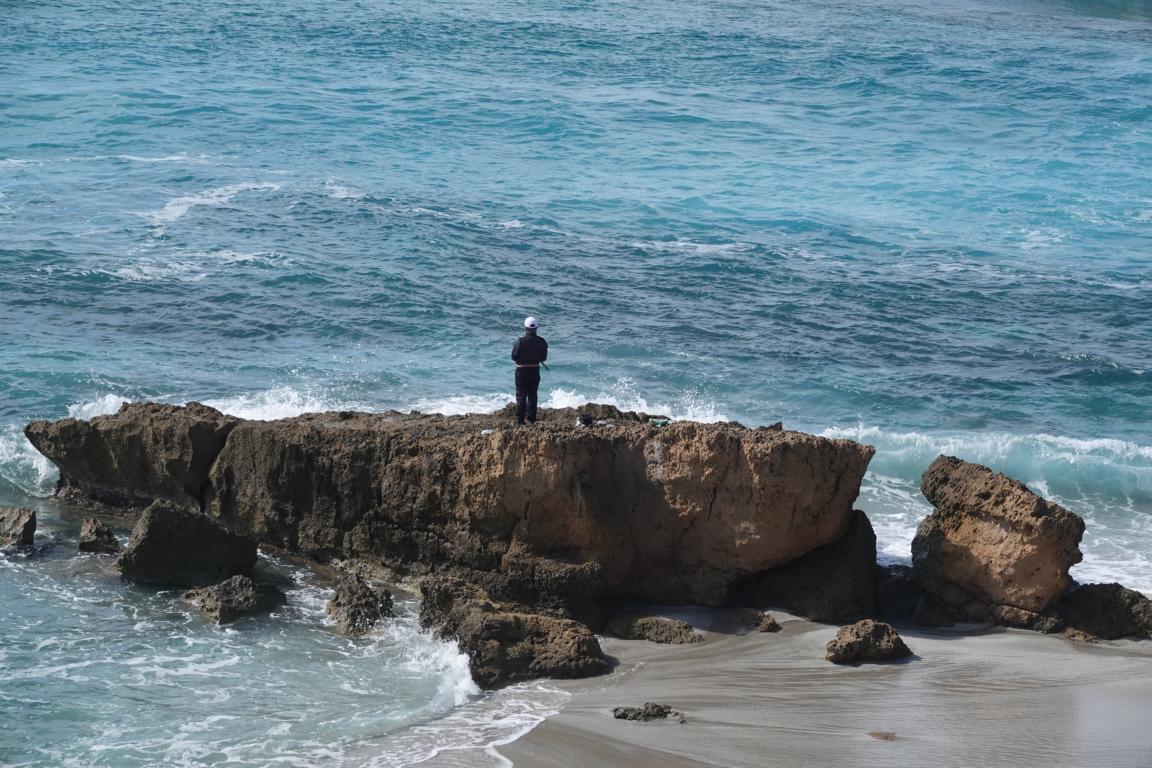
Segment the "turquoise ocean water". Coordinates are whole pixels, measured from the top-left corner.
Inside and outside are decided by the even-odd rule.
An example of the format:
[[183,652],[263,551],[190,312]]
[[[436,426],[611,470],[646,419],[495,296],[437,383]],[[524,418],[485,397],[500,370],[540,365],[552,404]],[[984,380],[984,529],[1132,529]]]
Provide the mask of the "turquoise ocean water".
[[322,623],[324,588],[290,563],[265,563],[291,583],[291,605],[276,616],[225,630],[209,628],[170,595],[125,587],[97,560],[72,557],[76,525],[46,502],[56,477],[18,432],[27,419],[105,413],[126,400],[205,401],[238,415],[266,419],[325,408],[488,410],[506,403],[513,388],[507,355],[523,315],[539,315],[555,361],[541,388],[552,405],[596,400],[687,418],[772,422],[876,444],[878,452],[859,504],[874,518],[884,558],[905,559],[916,522],[927,512],[916,478],[939,451],[1005,470],[1086,517],[1089,528],[1078,578],[1116,580],[1152,592],[1152,3],[1135,0],[887,0],[387,2],[383,1],[0,2],[0,502],[38,505],[43,531],[36,554],[0,558],[0,765],[406,765],[446,746],[467,765],[496,760],[483,747],[513,737],[556,706],[559,694],[541,685],[480,697],[454,648],[420,634],[411,615],[361,644],[336,639]]

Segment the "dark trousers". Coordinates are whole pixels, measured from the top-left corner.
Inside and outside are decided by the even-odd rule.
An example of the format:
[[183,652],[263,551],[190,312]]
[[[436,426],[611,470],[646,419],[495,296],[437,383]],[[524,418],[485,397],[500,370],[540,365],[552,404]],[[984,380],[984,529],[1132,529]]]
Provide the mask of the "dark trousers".
[[535,423],[537,415],[538,391],[540,380],[540,369],[536,367],[518,367],[515,372],[516,396],[516,415],[517,423],[523,424],[526,418],[529,423]]

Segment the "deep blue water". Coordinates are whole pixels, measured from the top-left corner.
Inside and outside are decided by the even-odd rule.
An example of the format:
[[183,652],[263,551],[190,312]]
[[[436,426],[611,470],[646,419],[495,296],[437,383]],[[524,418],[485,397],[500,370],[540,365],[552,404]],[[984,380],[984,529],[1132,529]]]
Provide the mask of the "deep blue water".
[[873,515],[886,556],[900,558],[925,507],[915,479],[941,450],[1010,472],[1089,520],[1081,578],[1118,579],[1152,592],[1152,3],[1096,0],[827,0],[739,2],[309,2],[0,2],[0,501],[49,493],[54,475],[24,444],[17,427],[32,418],[98,414],[125,399],[206,400],[240,415],[272,417],[325,407],[491,409],[507,401],[512,388],[508,352],[523,315],[538,314],[554,360],[542,386],[553,404],[603,400],[684,417],[770,422],[860,438],[880,448],[860,504]]

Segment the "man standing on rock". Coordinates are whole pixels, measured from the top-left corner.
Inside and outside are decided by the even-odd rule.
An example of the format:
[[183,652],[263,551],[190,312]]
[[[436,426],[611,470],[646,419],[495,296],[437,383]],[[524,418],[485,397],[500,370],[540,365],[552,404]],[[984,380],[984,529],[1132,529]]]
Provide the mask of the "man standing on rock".
[[537,415],[538,391],[540,380],[540,367],[547,358],[548,345],[544,339],[536,334],[540,323],[536,317],[530,316],[524,320],[524,335],[515,342],[511,356],[516,365],[515,381],[516,387],[516,423],[523,426],[526,418],[529,423],[535,423]]

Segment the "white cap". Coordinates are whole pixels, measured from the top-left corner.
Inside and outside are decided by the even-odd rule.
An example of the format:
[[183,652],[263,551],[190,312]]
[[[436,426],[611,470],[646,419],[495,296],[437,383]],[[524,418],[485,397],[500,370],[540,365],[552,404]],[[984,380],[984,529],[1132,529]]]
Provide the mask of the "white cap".
[[537,318],[533,316],[528,316],[524,321],[524,327],[527,329],[531,329],[536,330],[539,326],[539,322]]

